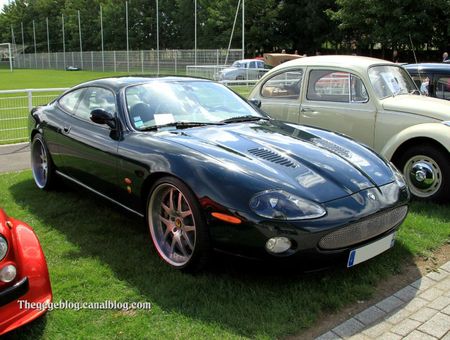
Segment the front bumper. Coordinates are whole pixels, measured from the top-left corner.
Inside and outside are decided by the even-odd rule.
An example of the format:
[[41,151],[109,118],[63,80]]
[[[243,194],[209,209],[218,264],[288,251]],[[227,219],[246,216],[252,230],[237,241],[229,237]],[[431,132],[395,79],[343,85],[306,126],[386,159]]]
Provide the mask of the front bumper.
[[[344,198],[324,203],[328,215],[317,219],[300,221],[273,221],[265,220],[259,221],[248,218],[244,223],[232,226],[221,224],[213,224],[210,228],[215,248],[222,251],[242,255],[247,257],[290,262],[294,261],[298,264],[307,262],[311,267],[326,267],[339,263],[346,266],[349,254],[351,250],[374,242],[396,231],[406,217],[409,194],[407,188],[401,189],[393,183],[380,188],[372,188]],[[273,237],[285,237],[291,240],[292,246],[288,251],[277,255],[269,253],[265,248],[267,240]],[[390,215],[394,216],[389,223],[385,217]],[[337,246],[320,247],[320,244],[333,245]],[[344,238],[340,239],[341,231],[345,231]],[[380,223],[387,223],[382,226],[376,225]],[[333,239],[337,234],[338,240]],[[351,233],[355,234],[353,239]]]
[[19,281],[12,286],[5,289],[6,290],[0,291],[0,307],[1,307],[8,304],[13,301],[17,300],[24,295],[29,291],[29,282],[28,277],[25,277]]

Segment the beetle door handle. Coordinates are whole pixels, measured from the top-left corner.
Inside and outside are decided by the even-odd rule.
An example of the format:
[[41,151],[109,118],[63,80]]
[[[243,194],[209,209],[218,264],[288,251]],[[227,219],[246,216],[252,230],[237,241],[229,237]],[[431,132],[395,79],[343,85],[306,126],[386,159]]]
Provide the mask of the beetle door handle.
[[312,108],[308,107],[301,107],[301,112],[314,112],[314,110]]

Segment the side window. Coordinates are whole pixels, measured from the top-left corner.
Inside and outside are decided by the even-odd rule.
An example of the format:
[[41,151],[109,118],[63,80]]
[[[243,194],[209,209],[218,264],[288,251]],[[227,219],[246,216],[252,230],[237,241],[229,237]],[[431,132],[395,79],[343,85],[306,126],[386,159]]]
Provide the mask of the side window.
[[69,93],[60,98],[58,102],[66,111],[73,113],[80,98],[85,89],[83,87],[82,89],[76,90]]
[[310,74],[307,93],[307,99],[317,101],[328,101],[350,103],[348,102],[360,103],[368,101],[368,95],[365,86],[360,78],[347,72],[324,70],[312,70]]
[[90,113],[95,109],[99,108],[104,110],[110,113],[114,114],[116,110],[114,94],[110,91],[102,88],[96,87],[91,87],[86,89],[86,91],[83,96],[80,103],[76,109],[75,115],[81,118],[86,120],[90,120]]
[[295,99],[299,98],[303,75],[303,70],[294,70],[286,71],[282,73],[276,75],[265,82],[261,89],[261,96],[268,98]]
[[436,92],[436,97],[443,99],[450,100],[450,77],[448,76],[440,76],[437,78],[436,85],[436,89],[435,94]]
[[264,66],[264,63],[260,61],[257,62],[257,67],[260,68],[262,68],[263,70]]
[[249,68],[256,68],[256,63],[257,62],[253,61],[251,63],[250,61]]
[[411,75],[412,78],[416,85],[420,90],[420,91],[422,94],[427,96],[431,94],[429,93],[430,89],[430,86],[429,88],[430,83],[429,78],[426,74],[422,74],[418,75]]

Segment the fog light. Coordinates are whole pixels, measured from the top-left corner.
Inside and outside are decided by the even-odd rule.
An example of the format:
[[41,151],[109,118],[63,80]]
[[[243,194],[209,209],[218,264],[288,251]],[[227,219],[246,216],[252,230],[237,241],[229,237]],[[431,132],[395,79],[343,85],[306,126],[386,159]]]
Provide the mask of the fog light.
[[0,281],[7,283],[10,282],[15,279],[17,273],[16,268],[14,265],[8,265],[6,266],[0,270]]
[[288,238],[284,237],[275,237],[271,238],[267,241],[265,246],[268,251],[272,253],[282,253],[289,249],[291,246],[291,242]]

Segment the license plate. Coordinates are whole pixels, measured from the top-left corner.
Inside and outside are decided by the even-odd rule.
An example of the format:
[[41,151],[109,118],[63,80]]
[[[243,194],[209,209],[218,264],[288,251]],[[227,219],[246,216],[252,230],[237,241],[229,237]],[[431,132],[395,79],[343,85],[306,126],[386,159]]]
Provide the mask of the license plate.
[[396,233],[395,232],[379,240],[369,244],[362,247],[351,250],[348,258],[347,267],[351,267],[372,258],[393,247]]

